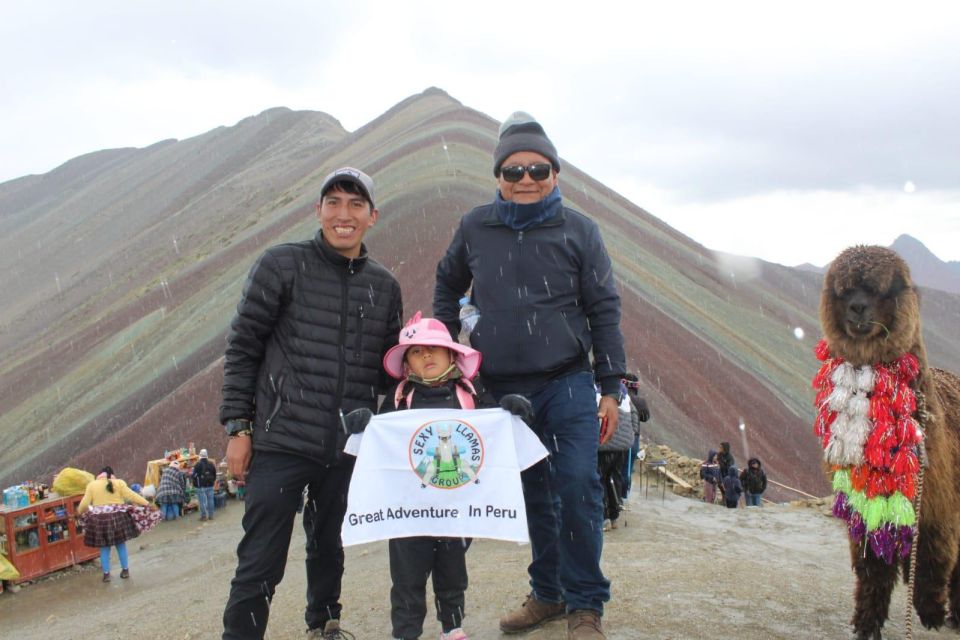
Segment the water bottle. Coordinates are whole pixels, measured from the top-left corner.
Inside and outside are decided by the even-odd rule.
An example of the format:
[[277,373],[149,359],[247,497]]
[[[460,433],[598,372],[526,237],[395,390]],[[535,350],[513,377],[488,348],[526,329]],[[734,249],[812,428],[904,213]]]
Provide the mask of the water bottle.
[[480,313],[478,308],[470,303],[470,296],[465,296],[459,300],[460,306],[459,318],[461,325],[461,337],[469,341],[469,337],[480,318]]

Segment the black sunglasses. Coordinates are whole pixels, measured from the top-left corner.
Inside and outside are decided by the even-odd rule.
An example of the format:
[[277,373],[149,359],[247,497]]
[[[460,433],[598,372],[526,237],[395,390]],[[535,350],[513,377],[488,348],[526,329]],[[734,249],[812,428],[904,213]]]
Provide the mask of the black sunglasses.
[[534,163],[525,167],[517,165],[507,166],[501,168],[501,174],[504,180],[513,183],[518,182],[523,178],[524,173],[528,173],[533,180],[540,181],[547,179],[550,175],[552,167],[551,163]]

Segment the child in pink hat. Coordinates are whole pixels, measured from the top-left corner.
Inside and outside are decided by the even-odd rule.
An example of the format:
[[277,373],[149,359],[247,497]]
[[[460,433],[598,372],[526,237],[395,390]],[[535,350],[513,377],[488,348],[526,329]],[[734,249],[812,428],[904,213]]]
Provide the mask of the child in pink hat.
[[[400,332],[399,343],[388,351],[383,360],[384,370],[399,382],[386,396],[380,408],[380,414],[398,410],[433,408],[474,409],[500,406],[527,420],[532,420],[532,407],[524,397],[513,395],[505,396],[499,405],[476,378],[482,357],[479,351],[453,341],[445,325],[436,319],[425,318],[418,312]],[[461,626],[464,615],[465,591],[468,583],[465,556],[472,539],[419,536],[389,540],[389,551],[391,578],[391,617],[393,638],[410,640],[421,637],[426,610],[426,583],[432,572],[437,615],[442,627],[441,640],[468,640]]]

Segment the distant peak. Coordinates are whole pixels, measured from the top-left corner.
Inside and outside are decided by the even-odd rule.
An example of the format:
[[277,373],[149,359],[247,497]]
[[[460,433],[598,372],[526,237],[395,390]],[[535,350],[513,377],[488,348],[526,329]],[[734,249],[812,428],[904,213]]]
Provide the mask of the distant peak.
[[444,90],[435,86],[431,86],[424,90],[422,93],[423,96],[439,95],[440,96],[450,97],[450,95]]
[[255,117],[269,116],[290,113],[293,111],[289,108],[284,106],[279,106],[266,109]]
[[936,258],[935,254],[919,240],[907,234],[902,234],[894,241],[890,248],[902,256],[906,255],[927,256]]

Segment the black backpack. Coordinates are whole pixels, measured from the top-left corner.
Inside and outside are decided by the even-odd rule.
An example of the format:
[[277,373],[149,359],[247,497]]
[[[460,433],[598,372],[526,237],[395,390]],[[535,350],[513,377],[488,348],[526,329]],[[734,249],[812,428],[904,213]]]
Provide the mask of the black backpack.
[[215,484],[217,473],[214,465],[207,460],[203,460],[197,464],[200,466],[198,477],[201,486],[205,487],[212,486]]

